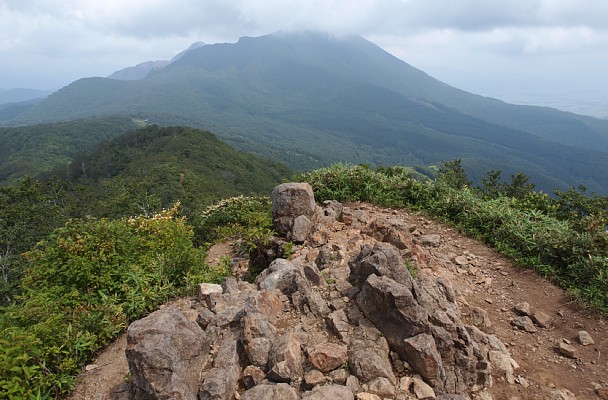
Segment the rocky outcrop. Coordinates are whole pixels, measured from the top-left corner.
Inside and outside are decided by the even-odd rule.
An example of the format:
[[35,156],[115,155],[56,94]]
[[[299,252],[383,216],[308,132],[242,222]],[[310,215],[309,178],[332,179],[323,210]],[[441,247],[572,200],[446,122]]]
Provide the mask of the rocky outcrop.
[[290,240],[297,243],[290,259],[275,258],[253,283],[230,276],[223,285],[200,284],[197,299],[192,301],[192,322],[176,310],[166,307],[135,323],[129,328],[127,353],[131,374],[131,392],[136,399],[383,399],[469,398],[474,393],[485,399],[492,399],[486,389],[492,385],[492,373],[511,382],[517,365],[499,339],[482,331],[488,324],[479,310],[478,326],[464,324],[455,291],[447,279],[424,273],[428,262],[425,249],[439,245],[441,237],[413,238],[412,228],[394,218],[371,219],[363,210],[355,210],[334,201],[325,202],[322,208],[316,205],[310,186],[306,184],[283,184],[272,191],[274,229],[282,235],[275,242]]

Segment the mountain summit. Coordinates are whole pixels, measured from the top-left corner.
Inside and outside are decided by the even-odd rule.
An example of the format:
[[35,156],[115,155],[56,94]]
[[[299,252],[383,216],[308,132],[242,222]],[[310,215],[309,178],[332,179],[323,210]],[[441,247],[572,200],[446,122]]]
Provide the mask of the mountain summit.
[[479,180],[488,169],[499,169],[507,173],[525,171],[545,190],[585,184],[589,189],[604,193],[608,187],[608,174],[600,166],[608,164],[608,122],[546,108],[512,105],[459,90],[435,79],[359,36],[337,37],[319,33],[280,33],[255,38],[243,37],[237,43],[206,45],[189,51],[163,68],[151,71],[143,80],[122,81],[100,78],[87,78],[74,82],[14,119],[12,123],[28,124],[107,114],[129,114],[161,124],[181,124],[209,129],[234,146],[287,162],[296,168],[308,169],[339,161],[376,164],[433,164],[460,157],[472,178]]

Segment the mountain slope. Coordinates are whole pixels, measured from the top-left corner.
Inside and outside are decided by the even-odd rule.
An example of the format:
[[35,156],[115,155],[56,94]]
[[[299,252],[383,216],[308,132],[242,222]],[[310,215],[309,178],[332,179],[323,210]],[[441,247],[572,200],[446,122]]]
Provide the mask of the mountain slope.
[[64,122],[5,128],[0,127],[0,183],[13,183],[25,175],[34,176],[47,172],[61,164],[68,164],[76,154],[98,143],[115,137],[129,130],[135,129],[142,126],[129,117],[123,116],[116,116],[112,117],[101,117]]
[[214,201],[235,195],[267,193],[283,179],[290,177],[295,171],[283,164],[235,150],[218,139],[213,133],[187,127],[161,127],[153,125],[130,132],[98,145],[74,158],[69,166],[55,171],[74,182],[93,186],[102,182],[109,188],[120,187],[130,182],[139,185],[144,185],[146,192],[159,198],[161,203],[165,207],[178,200],[191,209],[200,209]]
[[502,169],[506,174],[522,170],[531,175],[541,188],[576,186],[581,183],[602,194],[608,191],[608,173],[598,168],[608,160],[608,122],[539,107],[517,106],[471,94],[451,87],[414,68],[360,37],[335,38],[319,34],[279,34],[254,38],[243,38],[236,44],[207,45],[190,51],[161,70],[152,71],[144,80],[127,82],[96,78],[80,80],[54,94],[34,108],[21,114],[13,122],[26,123],[118,113],[128,113],[157,123],[191,125],[212,130],[233,146],[284,161],[297,168],[308,169],[338,161],[363,162],[375,164],[432,164],[448,159],[461,158],[474,179],[479,180],[487,169]]

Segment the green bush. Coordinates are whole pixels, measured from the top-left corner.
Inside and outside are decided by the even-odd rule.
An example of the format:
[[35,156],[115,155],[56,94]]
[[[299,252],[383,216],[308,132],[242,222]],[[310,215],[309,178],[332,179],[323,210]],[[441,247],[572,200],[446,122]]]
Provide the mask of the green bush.
[[225,274],[226,270],[211,270],[204,262],[205,252],[193,246],[193,230],[184,219],[176,217],[178,210],[177,206],[153,216],[117,220],[95,219],[69,221],[25,255],[28,263],[22,283],[22,293],[19,304],[0,310],[0,394],[8,399],[60,397],[73,387],[73,378],[94,355],[118,336],[130,322],[143,316],[171,298],[192,291],[195,284],[201,282],[219,282]]

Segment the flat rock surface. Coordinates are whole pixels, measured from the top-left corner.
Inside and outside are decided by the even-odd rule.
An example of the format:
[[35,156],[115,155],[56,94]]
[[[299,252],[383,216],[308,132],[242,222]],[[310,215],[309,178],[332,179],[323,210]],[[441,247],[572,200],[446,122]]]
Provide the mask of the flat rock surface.
[[[350,209],[344,214],[353,220],[352,225],[336,223],[336,229],[327,232],[327,243],[373,240],[360,232],[375,219],[398,221],[406,228],[401,234],[419,244],[418,238],[423,235],[439,235],[441,241],[434,241],[435,246],[413,245],[411,257],[420,268],[418,273],[447,279],[453,284],[455,300],[462,313],[462,319],[469,325],[480,310],[473,311],[476,307],[485,310],[491,326],[479,326],[485,333],[494,335],[503,342],[518,365],[514,369],[514,383],[509,383],[505,376],[494,376],[494,384],[488,391],[494,399],[549,399],[557,393],[572,393],[579,399],[594,399],[608,387],[608,341],[605,317],[574,302],[568,294],[540,277],[533,271],[519,268],[492,249],[477,241],[462,235],[456,230],[430,220],[426,217],[401,210],[388,210],[365,204],[356,203],[344,205]],[[93,362],[97,367],[78,376],[78,384],[71,400],[92,400],[113,399],[110,393],[120,387],[129,373],[123,351],[126,345],[124,336],[108,348]],[[533,310],[540,312],[551,318],[551,324],[532,333],[520,330],[511,325],[511,321],[521,315],[514,310],[515,306],[527,302]],[[319,342],[328,340],[324,322],[317,324],[319,331],[314,331],[315,322],[307,325],[309,340]],[[182,310],[190,319],[195,320],[199,312],[192,310],[192,299],[182,299],[171,304]],[[294,256],[314,260],[320,249],[303,246],[294,247]],[[576,351],[576,359],[566,357],[560,353],[559,347],[565,338]],[[210,252],[216,260],[223,253],[234,259],[230,245],[223,244]],[[580,331],[587,331],[596,343],[582,346],[577,336]],[[342,255],[328,268],[337,274],[345,268],[340,265]],[[348,285],[341,287],[327,279],[330,289],[348,292]],[[344,266],[355,254],[354,250],[352,254],[344,254]],[[341,297],[331,299],[340,308]],[[237,265],[243,266],[243,260],[235,260]]]

